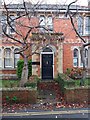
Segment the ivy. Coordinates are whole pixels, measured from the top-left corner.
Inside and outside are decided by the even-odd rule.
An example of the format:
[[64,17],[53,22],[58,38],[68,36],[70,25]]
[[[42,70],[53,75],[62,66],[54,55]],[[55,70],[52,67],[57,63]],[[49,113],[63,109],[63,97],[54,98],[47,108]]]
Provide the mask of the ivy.
[[[22,71],[24,64],[24,60],[19,60],[17,64],[17,73],[18,79],[21,79]],[[31,62],[33,61],[29,60],[28,63],[28,76],[29,78],[32,74],[32,63]]]

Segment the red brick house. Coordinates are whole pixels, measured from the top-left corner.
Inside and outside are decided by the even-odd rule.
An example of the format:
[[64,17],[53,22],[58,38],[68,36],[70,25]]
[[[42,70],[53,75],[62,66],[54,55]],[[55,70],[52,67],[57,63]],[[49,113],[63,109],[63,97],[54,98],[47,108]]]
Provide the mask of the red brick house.
[[[40,78],[45,79],[52,79],[56,77],[58,73],[62,73],[67,71],[65,70],[68,68],[78,67],[81,68],[82,66],[82,64],[80,54],[80,48],[83,43],[82,42],[73,29],[72,25],[68,16],[66,17],[65,15],[67,6],[55,5],[48,5],[42,4],[36,9],[35,14],[36,15],[31,18],[31,24],[38,25],[39,22],[42,18],[41,26],[46,26],[46,27],[51,29],[52,30],[51,34],[51,38],[49,44],[46,44],[48,45],[44,47],[40,46],[38,50],[37,50],[39,54],[33,54],[31,58],[32,58],[32,62],[37,63],[34,65],[32,65],[32,75],[38,75]],[[8,42],[7,41],[8,38],[3,35],[3,32],[2,34],[2,39],[1,37],[2,43],[1,45],[0,43],[0,61],[1,75],[3,78],[4,79],[7,77],[16,77],[16,73],[17,61],[21,58],[19,54],[14,55],[14,51],[16,51],[18,50],[20,46],[18,44],[18,46]],[[90,22],[90,12],[88,8],[87,7],[77,6],[71,6],[71,10],[74,14],[78,8],[78,14],[74,17],[74,21],[78,31],[80,34],[80,35],[84,37],[87,41],[90,40],[90,25],[87,23]],[[23,13],[24,11],[22,5],[19,4],[18,6],[14,4],[15,5],[9,5],[10,8],[9,8],[11,16],[13,17],[18,16],[18,15]],[[35,42],[38,42],[41,33],[42,34],[43,32],[43,37],[46,33],[47,37],[47,41],[49,35],[44,29],[40,28],[41,29],[36,29],[33,31],[31,36],[32,36]],[[85,52],[86,62],[86,66],[88,66],[88,48],[87,46]],[[14,25],[18,31],[20,28],[20,30],[23,34],[24,35],[27,31],[27,29],[23,29],[18,27],[13,24]],[[20,20],[22,20],[26,26],[28,24],[28,20],[24,17]],[[10,28],[6,30],[11,34],[15,36],[14,32]],[[2,18],[6,17],[5,16],[5,12],[3,8],[2,14]],[[2,21],[2,27],[6,21]],[[31,7],[28,9],[31,10]],[[33,47],[32,50],[33,52]]]

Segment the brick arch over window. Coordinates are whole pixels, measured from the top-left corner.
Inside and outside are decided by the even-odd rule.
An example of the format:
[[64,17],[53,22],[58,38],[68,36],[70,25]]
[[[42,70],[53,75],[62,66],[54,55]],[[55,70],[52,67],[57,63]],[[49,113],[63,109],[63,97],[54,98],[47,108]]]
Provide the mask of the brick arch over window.
[[12,52],[10,48],[5,48],[4,51],[4,66],[5,68],[10,67],[12,67],[12,61],[11,52]]

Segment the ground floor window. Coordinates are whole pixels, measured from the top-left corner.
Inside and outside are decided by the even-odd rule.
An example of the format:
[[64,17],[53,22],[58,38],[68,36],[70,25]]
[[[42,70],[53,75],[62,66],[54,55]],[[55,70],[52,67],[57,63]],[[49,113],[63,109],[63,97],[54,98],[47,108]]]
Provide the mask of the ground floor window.
[[17,48],[14,50],[14,67],[17,67],[17,62],[18,62],[20,58],[20,54],[16,53],[20,50]]
[[6,48],[3,47],[1,48],[0,49],[0,68],[4,69],[5,68],[16,68],[17,67],[17,63],[20,58],[20,54],[13,54],[19,50],[19,48],[13,47],[6,47],[8,48],[4,47]]
[[10,48],[6,48],[4,51],[4,65],[5,69],[7,67],[12,67],[12,62],[11,53],[11,49]]
[[[76,67],[83,67],[83,63],[81,57],[80,49],[78,48],[74,48],[73,51],[73,66]],[[87,68],[88,64],[88,49],[86,47],[85,52],[85,56],[84,54],[85,58],[85,65]]]

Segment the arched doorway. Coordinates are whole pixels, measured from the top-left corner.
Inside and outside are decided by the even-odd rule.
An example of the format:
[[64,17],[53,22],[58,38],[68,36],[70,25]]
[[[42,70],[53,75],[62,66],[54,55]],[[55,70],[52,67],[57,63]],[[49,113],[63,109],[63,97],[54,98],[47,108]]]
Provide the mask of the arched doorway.
[[54,76],[54,52],[52,51],[53,50],[48,47],[45,47],[41,53],[41,76],[43,80],[52,80]]

